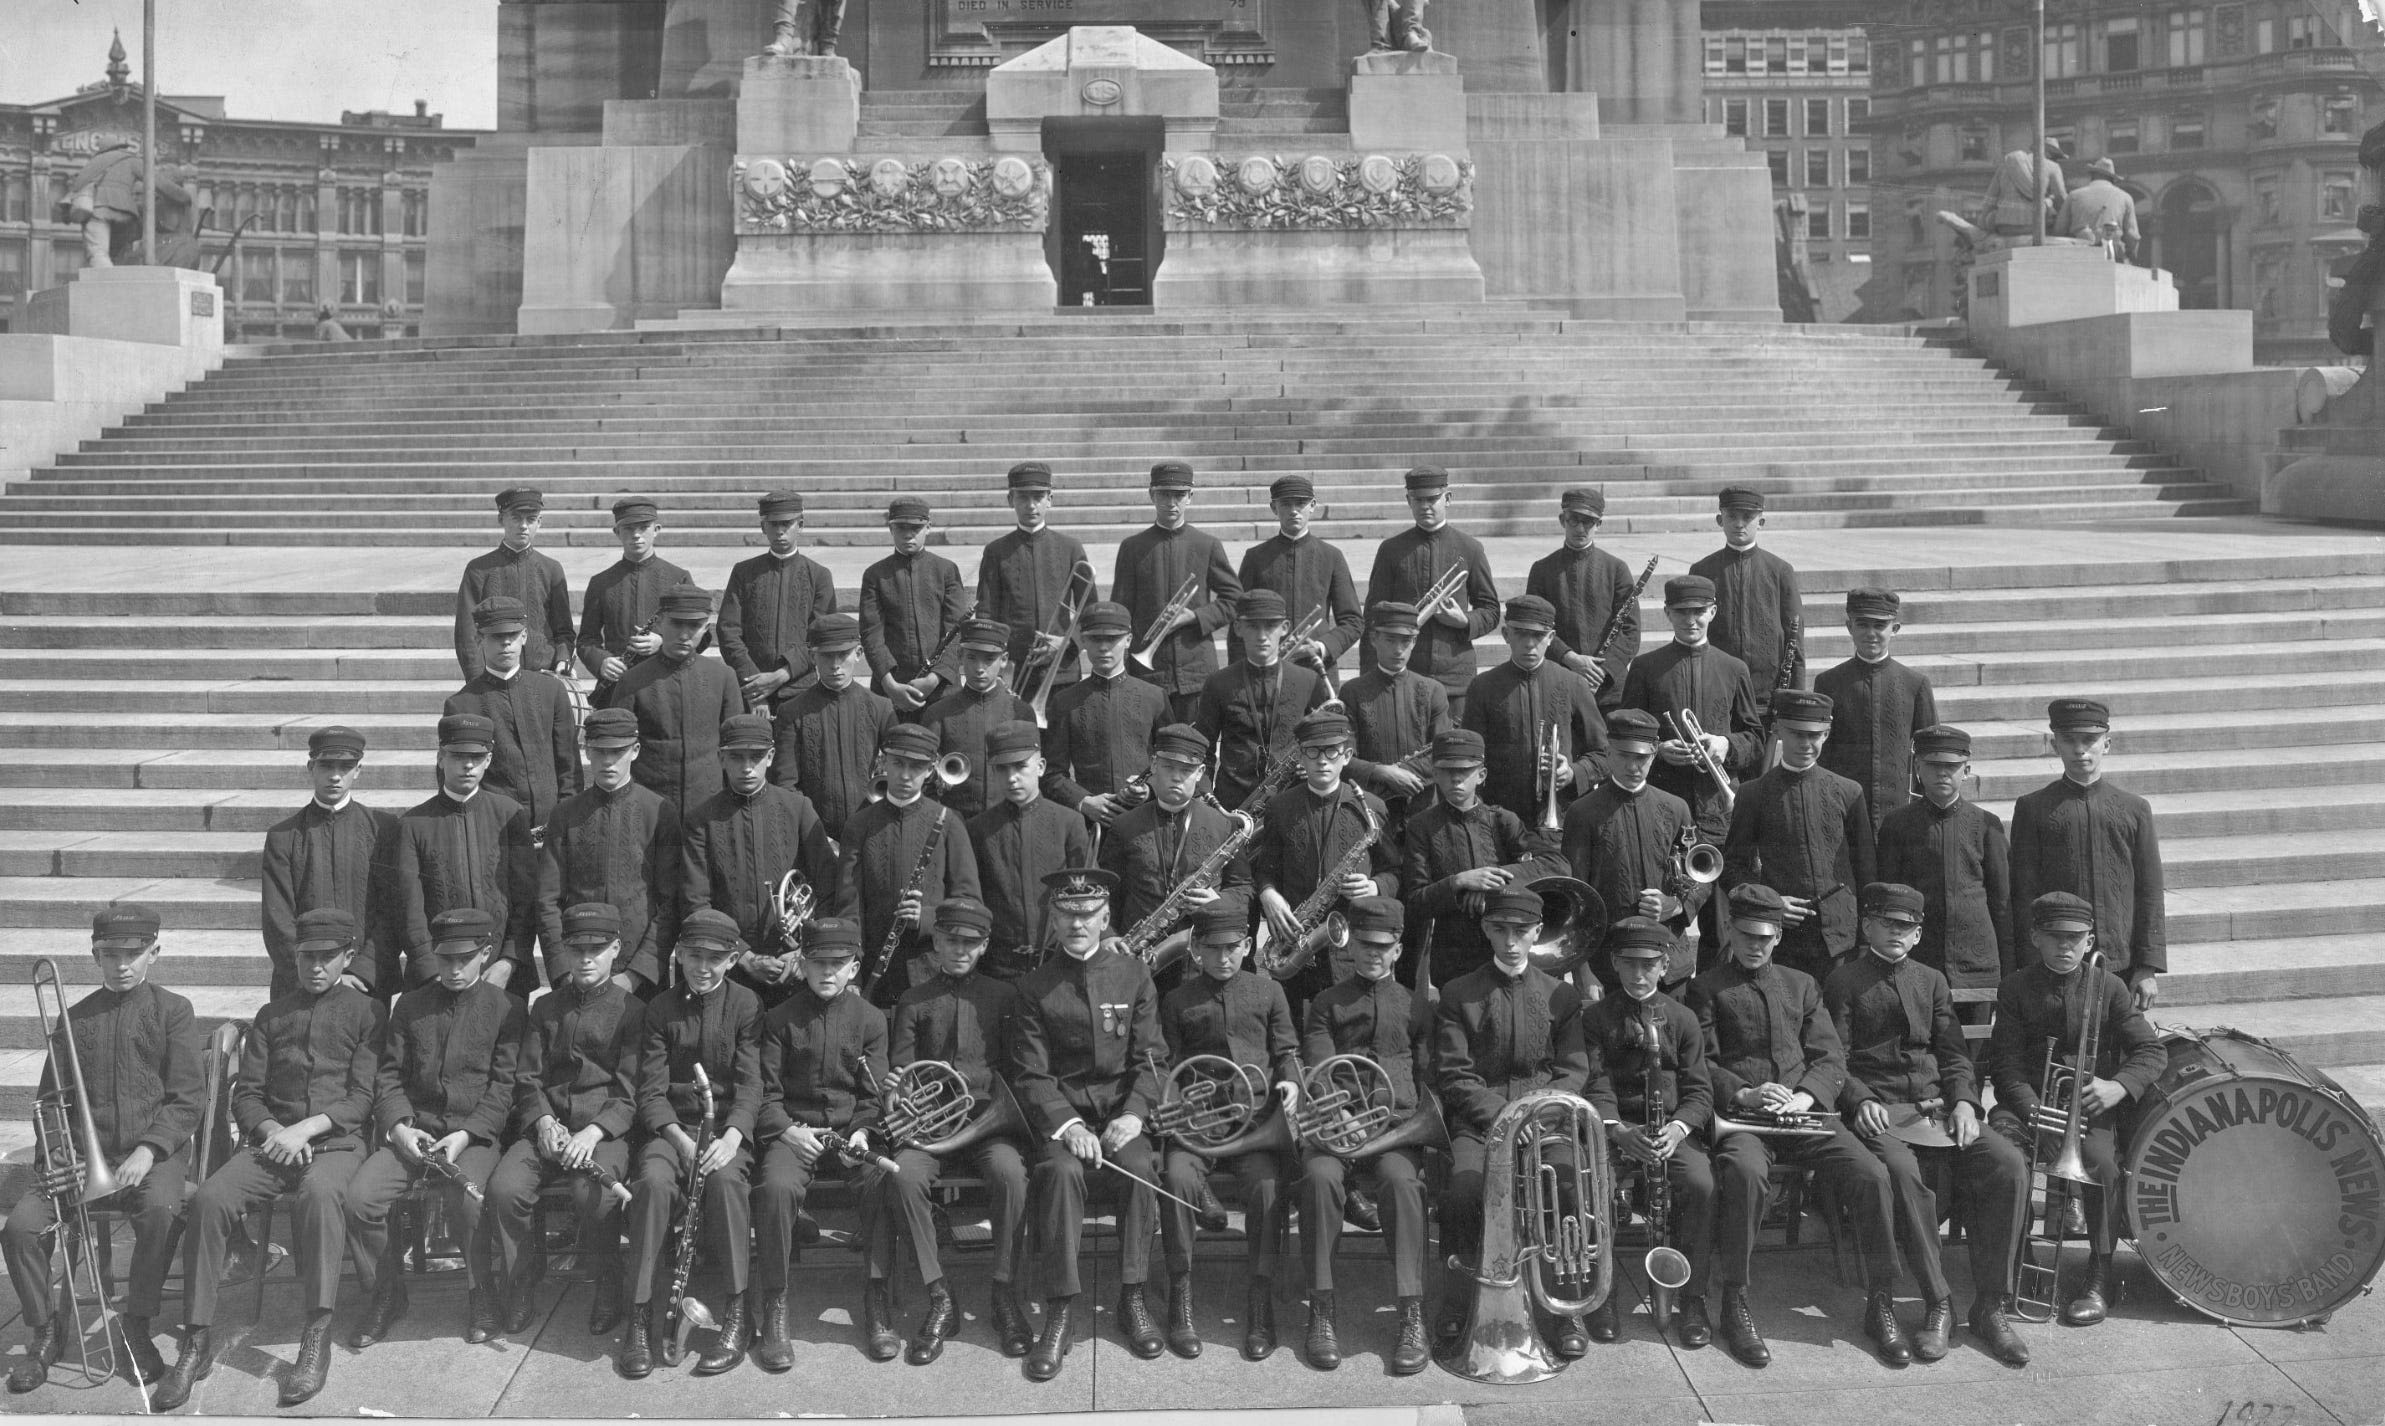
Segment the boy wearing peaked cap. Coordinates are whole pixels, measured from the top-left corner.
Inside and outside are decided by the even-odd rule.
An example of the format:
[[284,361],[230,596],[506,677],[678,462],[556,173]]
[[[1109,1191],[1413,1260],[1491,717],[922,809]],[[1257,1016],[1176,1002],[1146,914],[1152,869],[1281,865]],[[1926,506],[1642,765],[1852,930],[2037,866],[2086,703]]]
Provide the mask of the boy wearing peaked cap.
[[627,709],[598,709],[588,714],[580,734],[589,770],[587,789],[558,806],[538,847],[537,915],[541,944],[546,947],[549,985],[563,984],[561,949],[567,941],[566,908],[600,902],[618,916],[621,945],[609,973],[623,989],[643,1000],[666,980],[667,948],[675,941],[680,909],[682,834],[678,817],[653,790],[636,783],[632,772],[640,750],[636,719]]
[[698,652],[714,609],[711,595],[691,584],[669,590],[660,601],[662,644],[654,655],[641,661],[595,700],[598,706],[629,708],[638,718],[642,748],[633,772],[638,781],[656,791],[682,818],[720,784],[717,733],[724,720],[747,712],[744,699],[727,665]]
[[655,624],[664,592],[693,582],[690,573],[655,553],[662,522],[656,501],[644,496],[622,496],[612,503],[613,530],[623,550],[620,559],[591,577],[583,601],[578,653],[582,665],[597,679],[600,691],[621,679],[633,661],[650,657],[661,649],[663,640]]
[[1329,700],[1324,678],[1318,671],[1283,660],[1283,647],[1291,622],[1283,597],[1271,590],[1253,590],[1241,599],[1235,616],[1243,638],[1245,662],[1208,676],[1190,720],[1217,749],[1216,794],[1220,804],[1233,809],[1261,782],[1267,770],[1292,750],[1294,727],[1303,716]]
[[1763,770],[1763,738],[1755,688],[1746,665],[1714,644],[1709,635],[1716,608],[1714,582],[1699,574],[1669,577],[1664,586],[1665,614],[1672,631],[1671,641],[1635,660],[1626,678],[1621,703],[1651,715],[1662,733],[1650,777],[1651,785],[1683,800],[1693,810],[1702,837],[1717,844],[1729,827],[1729,797],[1699,763],[1679,724],[1694,719],[1705,737],[1704,748],[1716,768],[1733,784]]
[[1481,795],[1486,751],[1482,734],[1470,729],[1452,729],[1434,739],[1430,755],[1437,795],[1423,810],[1400,821],[1399,856],[1401,899],[1415,916],[1414,939],[1421,949],[1429,943],[1430,967],[1409,972],[1411,982],[1423,974],[1436,987],[1480,967],[1490,959],[1490,943],[1480,925],[1489,897],[1509,886],[1523,887],[1543,876],[1563,872],[1554,841],[1507,809],[1484,801]]
[[485,599],[502,596],[517,600],[530,615],[524,662],[528,668],[558,670],[569,676],[575,637],[566,573],[557,561],[532,547],[540,531],[544,496],[533,487],[512,487],[497,493],[495,503],[503,532],[499,546],[468,561],[458,589],[454,625],[454,648],[463,677],[469,681],[481,671],[478,633],[472,622],[472,610]]
[[1263,967],[1283,982],[1296,1015],[1311,996],[1333,983],[1328,956],[1314,943],[1323,915],[1304,927],[1297,922],[1298,909],[1320,893],[1325,913],[1349,897],[1395,894],[1400,881],[1395,833],[1380,802],[1342,777],[1352,749],[1348,722],[1338,709],[1319,709],[1302,718],[1296,728],[1299,778],[1265,805],[1265,826],[1252,844],[1251,869],[1264,934],[1272,944]]
[[[1641,709],[1625,707],[1609,713],[1606,722],[1608,745],[1603,777],[1564,812],[1562,850],[1570,874],[1592,887],[1611,916],[1636,916],[1658,921],[1675,931],[1674,963],[1668,966],[1663,980],[1669,993],[1682,994],[1696,968],[1699,912],[1715,888],[1685,875],[1683,837],[1701,841],[1687,802],[1650,784],[1661,736],[1656,720]],[[1619,989],[1612,963],[1601,966],[1595,956],[1591,968],[1611,995]]]
[[345,911],[362,930],[362,942],[349,973],[355,988],[371,993],[393,994],[402,971],[392,952],[385,966],[383,949],[387,941],[381,899],[387,858],[393,853],[397,816],[368,806],[354,798],[367,740],[353,728],[335,725],[316,729],[309,735],[307,769],[314,793],[307,805],[267,830],[262,857],[261,935],[272,966],[270,998],[278,999],[297,989],[298,974],[294,950],[297,920],[305,911],[331,906]]
[[[1924,899],[1923,925],[1913,959],[1944,974],[1953,988],[1995,988],[2016,966],[2009,886],[2009,848],[2004,825],[1996,815],[1963,797],[1964,781],[1970,770],[1971,736],[1962,729],[1940,723],[1913,734],[1915,778],[1921,794],[1884,818],[1878,835],[1877,872],[1882,879],[1914,887]],[[1975,1009],[1983,1024],[1991,1007],[1958,1005],[1957,1013]]]
[[894,551],[868,567],[861,577],[858,595],[859,630],[874,691],[891,701],[899,717],[914,718],[942,690],[958,681],[957,663],[947,639],[970,613],[970,594],[954,562],[927,549],[933,523],[929,504],[924,498],[904,494],[890,500],[884,519]]
[[771,781],[796,788],[809,797],[832,838],[845,838],[852,818],[870,798],[876,754],[882,738],[897,721],[892,703],[865,686],[860,676],[860,623],[853,615],[833,614],[814,618],[807,634],[818,679],[781,705],[775,723],[776,750],[770,770]]
[[429,981],[438,971],[433,955],[435,922],[444,911],[467,907],[488,914],[499,941],[496,956],[484,974],[488,981],[524,1000],[539,986],[532,950],[537,869],[529,819],[516,801],[483,785],[495,734],[489,718],[459,713],[440,719],[436,773],[440,790],[398,818],[384,892],[394,944],[386,988],[393,994]]
[[1032,722],[1020,720],[995,725],[985,740],[986,775],[995,797],[990,807],[966,823],[977,862],[980,888],[992,919],[993,948],[985,958],[984,974],[1013,981],[1040,963],[1047,946],[1043,878],[1062,867],[1087,865],[1092,859],[1091,840],[1084,817],[1041,796],[1045,772],[1041,735]]
[[1718,494],[1715,522],[1723,532],[1726,546],[1692,564],[1689,572],[1714,582],[1716,611],[1709,634],[1716,646],[1745,662],[1759,700],[1775,689],[1802,687],[1805,674],[1804,621],[1796,571],[1786,560],[1757,546],[1757,533],[1764,523],[1765,499],[1761,492],[1747,487],[1727,487]]
[[[1482,797],[1538,826],[1552,800],[1560,812],[1597,778],[1605,750],[1604,729],[1595,694],[1585,679],[1553,662],[1548,653],[1557,614],[1546,598],[1525,594],[1507,602],[1502,633],[1511,653],[1507,661],[1476,676],[1465,701],[1460,725],[1482,735],[1488,759]],[[1553,761],[1546,747],[1553,727],[1558,748]]]
[[1044,795],[1078,812],[1097,827],[1109,828],[1132,804],[1126,789],[1130,779],[1146,770],[1157,733],[1171,722],[1168,696],[1154,684],[1127,673],[1127,645],[1133,633],[1130,614],[1123,605],[1107,600],[1087,604],[1079,621],[1079,639],[1086,658],[1085,677],[1050,697],[1045,745],[1047,769]]
[[1068,657],[1069,632],[1062,614],[1100,597],[1095,573],[1081,542],[1050,525],[1054,481],[1048,463],[1027,460],[1011,467],[1006,478],[1008,497],[1017,527],[989,542],[979,562],[975,614],[1004,623],[1011,632],[1007,652],[1012,666],[1024,677],[1055,656],[1064,660],[1055,677],[1055,689],[1068,686],[1081,676]]
[[1355,753],[1346,772],[1350,778],[1381,798],[1394,818],[1404,818],[1430,786],[1433,778],[1427,755],[1433,739],[1456,726],[1446,689],[1438,682],[1409,668],[1420,626],[1415,607],[1399,601],[1375,601],[1366,606],[1365,643],[1373,664],[1343,686],[1340,697],[1352,725]]
[[[1448,697],[1452,717],[1462,718],[1465,697],[1478,665],[1474,642],[1499,624],[1501,597],[1481,542],[1450,524],[1450,476],[1440,466],[1420,465],[1408,471],[1403,483],[1414,525],[1380,542],[1370,573],[1366,599],[1416,604],[1449,569],[1462,564],[1468,573],[1456,593],[1434,608],[1416,608],[1421,630],[1409,663],[1414,672],[1439,681]],[[1362,649],[1361,671],[1374,667],[1371,650]]]
[[[1337,665],[1344,654],[1359,643],[1363,633],[1362,611],[1346,557],[1333,542],[1313,533],[1312,527],[1320,512],[1312,479],[1302,474],[1279,477],[1270,485],[1269,502],[1279,527],[1276,534],[1246,550],[1236,573],[1243,590],[1269,589],[1283,597],[1296,622],[1308,620],[1315,611],[1323,610],[1323,622],[1313,636],[1286,650],[1287,658],[1319,668]],[[1243,660],[1238,631],[1229,623],[1227,645],[1228,664]]]
[[2068,696],[2049,703],[2048,716],[2053,750],[2063,765],[2062,776],[2042,788],[2022,795],[2013,806],[2011,891],[2014,925],[2023,924],[2027,908],[2046,892],[2060,891],[2083,897],[2094,907],[2096,937],[2111,971],[2125,979],[2140,1010],[2149,1010],[2157,997],[2157,975],[2166,970],[2166,922],[2162,862],[2155,821],[2148,801],[2105,778],[2104,767],[2112,748],[2110,713],[2102,700]]
[[[1560,498],[1561,547],[1531,565],[1524,592],[1549,601],[1555,613],[1555,630],[1548,647],[1548,659],[1592,682],[1601,710],[1618,707],[1630,662],[1640,651],[1641,629],[1634,575],[1621,559],[1596,545],[1596,534],[1604,519],[1606,499],[1602,489],[1582,488],[1566,490]],[[1614,639],[1606,649],[1594,648],[1612,616],[1618,615]]]
[[[914,980],[913,957],[929,946],[927,910],[952,895],[982,896],[973,845],[963,817],[927,794],[940,752],[934,731],[919,724],[894,724],[886,731],[879,752],[879,766],[887,781],[886,797],[862,807],[853,817],[842,843],[841,882],[860,922],[864,955],[863,976],[873,1003],[891,1005]],[[890,940],[895,949],[882,965],[879,958]]]
[[838,610],[837,594],[830,571],[798,550],[804,515],[802,494],[786,489],[759,497],[759,517],[767,551],[735,564],[720,600],[718,638],[722,658],[737,678],[746,704],[757,709],[775,708],[812,674],[806,637],[809,623],[817,615]]
[[[1217,537],[1188,523],[1195,477],[1188,462],[1165,459],[1151,467],[1148,493],[1156,516],[1152,527],[1128,536],[1119,546],[1110,598],[1126,606],[1135,629],[1133,652],[1139,656],[1148,648],[1152,657],[1147,671],[1137,670],[1169,695],[1171,717],[1179,719],[1189,716],[1207,677],[1216,670],[1214,634],[1229,623],[1243,588]],[[1174,595],[1190,580],[1193,592],[1182,606],[1174,604]]]
[[492,722],[493,741],[486,788],[508,795],[525,808],[533,825],[545,825],[561,799],[579,792],[581,780],[576,721],[569,695],[560,679],[529,670],[524,660],[525,614],[517,600],[495,596],[475,607],[473,617],[481,645],[481,671],[445,700],[444,714],[477,714]]
[[[93,917],[91,947],[100,985],[63,1010],[72,1038],[81,1086],[67,1085],[88,1109],[102,1163],[85,1165],[86,1170],[108,1169],[119,1187],[108,1197],[85,1202],[125,1212],[134,1225],[134,1252],[119,1327],[137,1386],[147,1393],[166,1373],[152,1336],[184,1194],[192,1137],[206,1106],[200,1041],[190,1001],[148,979],[160,952],[158,914],[146,906],[115,902]],[[25,1356],[6,1377],[10,1394],[28,1393],[43,1385],[69,1339],[79,1340],[82,1322],[55,1310],[51,1292],[51,1240],[60,1221],[52,1194],[73,1184],[74,1171],[43,1156],[35,1180],[8,1213],[0,1247],[31,1337]],[[46,1055],[38,1093],[57,1093],[64,1034]]]
[[[1182,723],[1162,728],[1153,740],[1147,771],[1153,797],[1117,819],[1101,839],[1099,863],[1118,880],[1110,919],[1121,934],[1131,933],[1234,833],[1236,825],[1215,802],[1198,794],[1210,747],[1198,729]],[[1187,916],[1250,882],[1247,845],[1241,855],[1230,857],[1212,886],[1191,889],[1183,902]],[[1189,935],[1179,924],[1154,927],[1163,941]],[[1173,954],[1155,948],[1151,962],[1165,970]]]
[[1832,730],[1821,765],[1860,784],[1875,827],[1910,799],[1914,735],[1938,721],[1934,693],[1926,677],[1889,656],[1892,640],[1901,629],[1901,599],[1893,590],[1867,586],[1850,590],[1846,596],[1846,625],[1853,642],[1853,656],[1815,677],[1814,690],[1833,699]]
[[1034,710],[1027,700],[1012,691],[1008,682],[1007,629],[996,620],[973,618],[964,622],[958,641],[960,684],[928,707],[918,723],[936,733],[941,757],[958,753],[967,764],[967,775],[959,783],[938,789],[938,798],[964,818],[975,817],[996,800],[991,791],[985,743],[995,727],[1019,720],[1034,722]]
[[1856,946],[1857,889],[1876,878],[1873,827],[1858,784],[1820,767],[1819,758],[1829,736],[1832,700],[1815,692],[1787,688],[1773,696],[1774,726],[1784,752],[1780,764],[1742,789],[1734,809],[1724,850],[1724,888],[1759,882],[1777,892],[1784,902],[1784,935],[1778,951],[1779,961],[1820,981]]
[[787,928],[778,924],[777,891],[789,869],[802,873],[819,917],[848,914],[854,909],[843,878],[838,849],[808,798],[799,789],[770,781],[768,773],[775,755],[770,720],[756,714],[741,714],[726,721],[721,730],[722,787],[694,809],[682,831],[683,866],[673,871],[678,879],[682,915],[706,908],[725,913],[734,921],[745,944],[731,977],[755,992],[769,1009],[791,995],[800,971]]

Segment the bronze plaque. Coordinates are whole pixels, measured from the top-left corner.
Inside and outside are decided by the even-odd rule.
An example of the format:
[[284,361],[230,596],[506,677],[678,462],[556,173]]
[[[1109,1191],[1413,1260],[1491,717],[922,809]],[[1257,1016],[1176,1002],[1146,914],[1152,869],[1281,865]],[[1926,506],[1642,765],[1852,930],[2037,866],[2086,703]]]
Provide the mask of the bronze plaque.
[[1269,63],[1274,59],[1264,31],[1264,10],[1270,0],[932,0],[935,23],[930,62],[939,65],[991,66],[1050,40],[1076,25],[1130,25],[1152,39],[1175,46],[1210,63]]

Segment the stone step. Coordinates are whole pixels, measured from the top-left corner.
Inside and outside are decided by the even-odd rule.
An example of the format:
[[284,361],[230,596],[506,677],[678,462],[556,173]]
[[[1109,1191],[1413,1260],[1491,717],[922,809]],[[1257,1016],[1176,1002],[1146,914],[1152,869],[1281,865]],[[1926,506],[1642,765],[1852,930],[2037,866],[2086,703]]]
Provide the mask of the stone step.
[[2325,1070],[2326,1075],[2355,1098],[2376,1122],[2385,1124],[2385,1062],[2355,1065],[2332,1065]]
[[2385,931],[2171,946],[2168,971],[2160,979],[2159,1005],[2165,1010],[2175,1007],[2385,994]]
[[69,878],[88,877],[260,878],[262,837],[242,832],[186,832],[146,830],[119,832],[63,833],[52,831],[0,831],[0,876]]
[[[250,838],[260,849],[265,831],[306,804],[307,790],[143,789],[109,789],[103,796],[71,786],[9,788],[0,791],[0,828],[12,832],[39,832],[57,839],[93,832],[225,833]],[[382,758],[368,753],[365,802],[400,812],[421,798],[399,796],[378,785]],[[427,763],[422,775],[427,789]]]
[[2370,1064],[2385,1059],[2385,995],[2361,995],[2312,1000],[2233,1002],[2222,1005],[2184,1007],[2178,1015],[2167,1014],[2158,1003],[2152,1018],[2166,1027],[2190,1024],[2198,1030],[2228,1027],[2271,1042],[2309,1068],[2322,1069],[2337,1065]]
[[[2166,649],[2115,648],[2099,653],[2064,650],[2047,653],[2023,650],[1963,657],[1935,655],[1913,660],[1912,665],[1926,674],[1936,689],[2068,683],[2072,692],[2082,685],[2102,686],[2108,680],[2156,679],[2173,675],[2180,660]],[[2310,675],[2324,671],[2374,670],[2385,655],[2385,641],[2348,639],[2311,641],[2284,648],[2245,647],[2229,650],[2211,665],[2236,678],[2264,677],[2273,674]]]
[[[2281,704],[2298,707],[2350,704],[2385,699],[2385,672],[2323,671],[2304,676],[2281,673],[2257,683],[2229,683],[2216,686],[2207,677],[2098,681],[2096,690],[2124,725],[2158,710],[2192,713],[2265,709]],[[2066,681],[2016,685],[1938,687],[1934,689],[1942,721],[1968,726],[1995,721],[2041,721],[2048,701],[2076,691],[2072,683]]]
[[89,919],[111,901],[137,901],[157,909],[164,923],[179,928],[252,931],[260,924],[259,885],[255,880],[140,877],[0,877],[0,926],[11,927],[10,938],[56,938],[65,950],[86,955]]
[[[270,983],[270,961],[257,934],[251,930],[201,930],[168,924],[161,928],[161,952],[157,973],[158,982],[179,990],[189,987],[214,987],[231,994],[263,996]],[[70,987],[97,986],[97,965],[87,951],[87,940],[78,943],[69,935],[47,944],[33,944],[35,937],[18,937],[19,944],[0,945],[0,984],[13,988],[27,985],[36,960],[48,956],[56,961],[62,982]]]
[[454,685],[435,681],[345,682],[328,680],[215,683],[205,680],[172,680],[131,683],[101,679],[57,679],[0,684],[0,711],[96,714],[128,712],[194,715],[244,715],[254,719],[275,720],[297,708],[350,721],[370,714],[437,717]]
[[[2334,744],[2331,759],[2298,762],[2267,748],[2222,749],[2187,753],[2117,756],[2109,775],[2120,785],[2137,794],[2156,799],[2182,792],[2311,786],[2338,783],[2374,784],[2385,779],[2385,742]],[[1978,777],[1978,801],[1992,806],[2049,783],[2060,774],[2058,765],[2048,757],[1973,763]]]
[[[2359,877],[2385,867],[2385,829],[2362,828],[2275,834],[2259,837],[2220,835],[2164,841],[2162,848],[2164,889],[2232,887],[2278,882],[2304,882]],[[2371,790],[2385,797],[2385,784]]]
[[[204,1037],[225,1020],[252,1020],[267,1000],[263,987],[180,985],[159,974],[159,982],[190,1000],[200,1036]],[[0,984],[0,1052],[41,1052],[42,1038],[31,986],[16,982]],[[13,1087],[0,1079],[0,1116],[8,1113],[6,1094]]]
[[[2385,877],[2362,878],[2273,882],[2235,887],[2187,888],[2168,891],[2166,922],[2171,944],[2369,933],[2385,925]],[[2363,1059],[2385,1059],[2385,1054],[2359,1056]],[[2385,1020],[2379,1020],[2378,1033],[2385,1036]]]

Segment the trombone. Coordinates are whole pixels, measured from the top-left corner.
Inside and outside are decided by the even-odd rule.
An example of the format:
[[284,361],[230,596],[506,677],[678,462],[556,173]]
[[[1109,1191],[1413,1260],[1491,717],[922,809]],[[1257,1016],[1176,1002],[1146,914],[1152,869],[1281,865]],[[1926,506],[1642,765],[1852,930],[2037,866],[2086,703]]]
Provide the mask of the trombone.
[[[2093,997],[2094,973],[2103,963],[2102,951],[2090,952],[2079,980],[2082,1022],[2069,1057],[2058,1056],[2056,1040],[2049,1039],[2039,1081],[2044,1088],[2031,1128],[2028,1170],[2032,1181],[2043,1178],[2045,1209],[2040,1231],[2023,1233],[2015,1249],[2014,1315],[2033,1323],[2051,1322],[2057,1309],[2060,1281],[2060,1259],[2067,1236],[2067,1204],[2074,1199],[2084,1208],[2084,1189],[2097,1182],[2083,1159],[2082,1144],[2087,1116],[2084,1091],[2096,1072],[2103,1020]],[[2053,1144],[2053,1162],[2046,1162],[2048,1140]],[[2032,1252],[2044,1248],[2042,1260]]]
[[[1028,699],[1038,728],[1048,727],[1048,703],[1060,667],[1072,651],[1075,628],[1081,608],[1094,590],[1095,576],[1090,563],[1080,558],[1073,566],[1054,615],[1053,627],[1044,631],[1044,636],[1060,638],[1061,644],[1047,656],[1041,656],[1039,649],[1031,645],[1017,672],[1013,692]],[[1030,675],[1029,669],[1037,667],[1040,656],[1040,670]]]
[[1146,629],[1142,645],[1132,656],[1146,668],[1153,668],[1160,647],[1175,619],[1188,610],[1199,589],[1198,574],[1188,574],[1173,596],[1161,609]]
[[[98,1241],[88,1213],[89,1203],[115,1195],[121,1187],[105,1155],[97,1130],[56,962],[44,956],[33,967],[31,983],[49,1059],[46,1089],[36,1097],[33,1118],[40,1158],[45,1167],[39,1183],[52,1204],[65,1260],[55,1309],[73,1330],[77,1347],[76,1375],[85,1388],[100,1385],[118,1372],[116,1337],[121,1325],[108,1305],[99,1265]],[[100,1338],[96,1351],[91,1341],[89,1317],[96,1317]],[[142,1389],[145,1411],[147,1386],[135,1371],[135,1384]]]

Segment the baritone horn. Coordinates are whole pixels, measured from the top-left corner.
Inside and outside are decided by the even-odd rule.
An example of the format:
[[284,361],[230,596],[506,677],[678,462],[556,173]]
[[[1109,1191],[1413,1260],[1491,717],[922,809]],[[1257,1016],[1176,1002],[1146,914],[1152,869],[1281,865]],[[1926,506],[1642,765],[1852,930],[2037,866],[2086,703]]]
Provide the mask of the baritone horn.
[[[78,1355],[76,1373],[85,1386],[97,1386],[117,1373],[116,1318],[108,1307],[95,1232],[88,1215],[89,1203],[116,1194],[120,1188],[98,1135],[56,961],[46,957],[37,960],[30,978],[49,1061],[49,1089],[36,1097],[34,1108],[36,1139],[44,1169],[39,1184],[54,1206],[64,1258],[60,1311],[74,1332]],[[99,1346],[92,1345],[90,1327],[99,1327]]]

